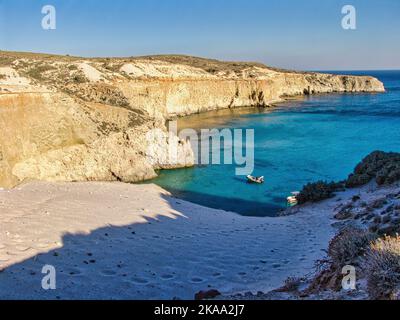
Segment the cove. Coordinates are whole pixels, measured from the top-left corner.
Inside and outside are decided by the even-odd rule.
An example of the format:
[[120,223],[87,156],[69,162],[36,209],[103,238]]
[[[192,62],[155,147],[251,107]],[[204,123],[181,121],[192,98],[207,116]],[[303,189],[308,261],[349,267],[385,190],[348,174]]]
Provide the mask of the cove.
[[178,121],[179,128],[192,128],[198,130],[204,128],[255,129],[255,168],[254,175],[265,176],[265,185],[251,185],[246,183],[246,178],[235,175],[235,165],[215,165],[199,166],[192,168],[159,172],[159,177],[152,181],[169,191],[176,197],[209,207],[231,211],[248,216],[275,216],[279,210],[286,207],[286,198],[291,191],[300,190],[304,184],[319,180],[342,180],[350,173],[361,159],[374,150],[400,152],[400,71],[362,71],[358,72],[338,72],[338,74],[371,75],[384,82],[387,92],[374,94],[369,93],[312,95],[301,99],[284,102],[271,109],[250,109],[227,110],[191,116]]

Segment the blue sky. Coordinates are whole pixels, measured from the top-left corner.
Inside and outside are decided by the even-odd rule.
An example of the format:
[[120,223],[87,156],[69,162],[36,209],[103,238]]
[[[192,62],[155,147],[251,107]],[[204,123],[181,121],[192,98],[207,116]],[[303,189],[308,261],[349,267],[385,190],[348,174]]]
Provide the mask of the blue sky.
[[[309,70],[386,69],[400,69],[400,0],[394,0],[230,0],[39,0],[0,0],[0,50],[44,52],[85,56],[132,56],[152,54],[173,53],[185,54],[229,60],[260,61],[274,66]],[[341,26],[341,8],[347,4],[355,5],[357,12],[357,30],[344,30]],[[42,30],[41,25],[42,16],[41,7],[48,4],[54,5],[57,11],[57,30]]]

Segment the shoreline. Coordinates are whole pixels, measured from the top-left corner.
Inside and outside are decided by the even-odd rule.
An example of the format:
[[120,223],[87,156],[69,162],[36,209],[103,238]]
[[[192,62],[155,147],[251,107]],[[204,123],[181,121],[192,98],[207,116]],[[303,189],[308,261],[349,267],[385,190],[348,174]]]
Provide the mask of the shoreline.
[[[184,143],[177,144],[181,161],[178,165],[164,162],[168,145],[179,137],[169,137],[162,126],[169,117],[251,106],[265,107],[270,104],[286,103],[320,93],[384,92],[384,84],[374,77],[284,72],[263,66],[225,63],[192,58],[189,66],[185,61],[142,60],[129,59],[58,61],[55,57],[45,61],[40,57],[28,59],[26,64],[19,63],[23,56],[17,56],[1,70],[0,89],[8,94],[0,94],[5,112],[0,120],[5,124],[7,134],[2,141],[0,177],[4,186],[17,186],[9,190],[0,190],[0,267],[0,299],[193,299],[197,292],[214,288],[226,295],[242,292],[268,292],[280,286],[289,277],[301,276],[313,272],[315,261],[322,258],[335,229],[332,225],[337,198],[296,208],[298,214],[282,217],[246,217],[230,212],[208,208],[172,197],[170,193],[153,184],[132,185],[119,182],[84,182],[89,181],[142,181],[154,177],[156,170],[183,167],[193,164],[191,147]],[[41,288],[42,268],[46,265],[54,266],[57,273],[57,291],[46,291]],[[163,128],[159,141],[146,141],[146,134],[159,126]],[[149,162],[145,152],[148,146],[156,146],[155,165]],[[202,65],[204,60],[218,67],[214,72]],[[24,150],[15,157],[15,147]],[[61,82],[60,74],[67,77]],[[81,181],[73,183],[56,181]]]
[[[261,291],[266,292],[280,286],[287,277],[298,276],[311,272],[315,261],[321,258],[329,240],[333,235],[330,218],[321,204],[316,205],[322,209],[286,217],[262,218],[244,217],[234,213],[211,209],[171,197],[169,193],[154,185],[135,185],[119,183],[53,183],[33,182],[12,190],[0,192],[1,222],[2,226],[0,254],[0,265],[3,270],[0,274],[0,298],[5,299],[102,299],[110,298],[125,299],[193,299],[196,292],[214,288],[225,294],[250,291],[254,293]],[[58,273],[59,291],[47,292],[41,289],[41,268],[46,264],[54,265]],[[10,293],[9,287],[15,288],[15,283],[20,285]],[[22,231],[28,224],[31,229]]]
[[[11,190],[0,190],[0,222],[2,226],[0,233],[0,299],[59,299],[64,300],[77,299],[168,300],[177,299],[192,300],[198,291],[217,290],[222,294],[215,299],[243,300],[318,299],[349,298],[347,294],[326,292],[301,297],[291,292],[278,291],[288,278],[298,278],[312,279],[316,273],[315,262],[324,259],[329,242],[339,230],[352,221],[339,221],[335,219],[336,211],[356,196],[361,198],[360,202],[373,202],[385,195],[400,191],[399,183],[389,186],[379,187],[373,182],[361,187],[338,192],[333,198],[316,203],[310,203],[289,209],[289,215],[276,217],[246,217],[230,212],[208,208],[172,197],[170,193],[155,185],[92,182],[62,183],[31,182]],[[41,288],[42,268],[45,264],[54,266],[57,273],[57,290],[46,291]]]
[[[193,164],[192,150],[184,143],[177,145],[179,163],[171,163],[167,157],[169,145],[178,138],[167,136],[165,125],[166,119],[207,111],[252,106],[267,106],[288,97],[321,93],[368,92],[385,92],[384,84],[376,78],[369,76],[357,76],[316,73],[301,73],[278,69],[257,63],[226,62],[187,56],[168,56],[97,59],[77,58],[7,52],[1,51],[0,56],[6,61],[0,68],[0,99],[2,103],[0,122],[6,130],[6,135],[1,139],[0,186],[11,187],[25,181],[112,181],[135,182],[147,180],[155,176],[155,170],[186,167]],[[159,140],[147,139],[147,132],[160,129]],[[148,148],[156,149],[150,162],[146,154]]]
[[[220,116],[226,116],[229,114],[233,114],[238,113],[238,115],[243,114],[256,114],[256,112],[251,112],[251,110],[261,110],[272,112],[280,108],[291,108],[285,105],[295,102],[305,101],[311,97],[327,96],[338,95],[377,95],[386,93],[386,88],[385,91],[376,91],[354,92],[323,92],[315,93],[308,95],[296,95],[284,97],[280,99],[271,100],[267,102],[267,105],[253,106],[245,106],[225,108],[213,110],[207,110],[196,113],[185,115],[181,115],[166,119],[166,123],[173,121],[178,121],[178,130],[187,128],[184,126],[180,127],[179,124],[180,121],[186,122],[192,118],[200,117],[209,115]],[[227,113],[226,115],[223,113]]]

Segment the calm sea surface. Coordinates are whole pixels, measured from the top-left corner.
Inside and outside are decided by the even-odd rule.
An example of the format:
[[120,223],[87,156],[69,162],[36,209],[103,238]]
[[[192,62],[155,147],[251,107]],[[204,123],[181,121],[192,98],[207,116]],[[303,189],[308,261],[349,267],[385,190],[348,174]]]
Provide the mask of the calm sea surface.
[[400,71],[369,71],[367,72],[339,72],[343,74],[372,75],[384,82],[387,92],[380,94],[346,94],[318,95],[283,103],[273,110],[250,109],[234,111],[225,111],[193,116],[180,121],[180,127],[246,129],[255,129],[255,168],[254,175],[265,175],[266,183],[262,185],[251,185],[246,183],[245,177],[235,176],[235,165],[217,165],[199,166],[189,169],[162,171],[156,180],[152,181],[171,192],[176,196],[206,206],[231,211],[250,216],[274,216],[279,209],[286,207],[286,197],[293,191],[301,189],[304,184],[318,180],[340,180],[345,178],[362,158],[374,150],[393,151],[400,152]]

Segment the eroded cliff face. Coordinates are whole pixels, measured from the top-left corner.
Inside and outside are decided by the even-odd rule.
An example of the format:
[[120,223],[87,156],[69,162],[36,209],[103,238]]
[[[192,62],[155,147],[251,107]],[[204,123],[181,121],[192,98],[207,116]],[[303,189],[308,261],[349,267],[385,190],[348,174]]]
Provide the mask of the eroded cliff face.
[[314,75],[306,76],[295,74],[275,74],[272,78],[263,80],[245,79],[236,80],[230,79],[198,80],[150,81],[129,81],[116,84],[130,101],[135,101],[136,106],[147,111],[154,117],[172,118],[178,116],[184,116],[196,113],[227,108],[257,106],[268,106],[272,103],[280,101],[285,97],[317,93],[376,91],[383,91],[383,86],[376,79],[367,77],[337,77],[326,75]]
[[336,76],[312,73],[298,73],[268,68],[262,65],[245,63],[227,63],[196,58],[174,56],[121,59],[84,59],[68,57],[0,52],[0,187],[12,187],[23,181],[36,179],[54,181],[90,181],[94,180],[135,182],[155,177],[157,169],[191,166],[194,162],[193,153],[188,142],[179,140],[175,135],[167,132],[164,124],[166,119],[211,110],[249,106],[266,106],[287,96],[327,92],[384,91],[383,84],[371,77]]
[[[129,182],[150,179],[156,176],[155,169],[184,167],[194,165],[193,154],[189,143],[180,140],[175,136],[169,136],[164,127],[164,123],[150,118],[146,113],[123,107],[85,101],[60,91],[35,85],[25,79],[22,83],[2,86],[3,91],[0,95],[0,186],[8,188],[27,180],[70,181],[120,181]],[[174,161],[168,158],[171,148],[178,155]],[[154,131],[158,135],[150,135]]]
[[[290,71],[272,69],[262,65],[241,63],[228,63],[189,57],[177,57],[173,58],[161,56],[145,61],[126,61],[113,66],[127,77],[128,81],[119,81],[115,84],[132,103],[138,108],[146,111],[154,117],[172,118],[176,116],[183,116],[206,111],[237,107],[266,106],[290,96],[294,96],[307,94],[341,92],[381,92],[385,90],[383,84],[373,77],[338,76],[329,74],[288,72]],[[177,65],[177,63],[185,63],[185,65]],[[161,59],[166,61],[152,60],[154,59]]]

